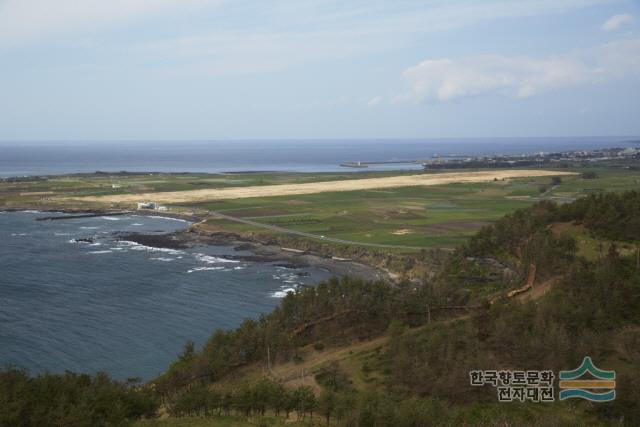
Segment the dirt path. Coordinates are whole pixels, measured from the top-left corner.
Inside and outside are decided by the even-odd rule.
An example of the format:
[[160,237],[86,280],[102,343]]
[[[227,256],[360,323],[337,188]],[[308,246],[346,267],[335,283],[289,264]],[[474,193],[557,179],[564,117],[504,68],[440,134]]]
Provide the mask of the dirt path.
[[[302,363],[289,362],[272,367],[271,375],[291,385],[307,385],[319,389],[314,377],[320,367],[331,361],[339,361],[353,357],[364,352],[372,351],[388,344],[389,338],[386,334],[368,341],[354,343],[344,347],[334,348],[320,352],[308,351]],[[531,282],[528,288],[532,292],[525,292],[515,295],[515,299],[523,302],[530,299],[535,300],[539,299],[551,290],[552,286],[560,280],[563,276],[556,276],[549,279],[544,282],[534,286],[535,274],[535,268],[526,282]],[[471,317],[468,312],[448,319],[437,321],[437,324],[443,325],[465,320]],[[408,330],[404,333],[414,334],[426,328],[428,323]]]
[[430,186],[454,183],[473,182],[483,182],[513,178],[568,175],[575,174],[569,172],[542,170],[493,170],[489,171],[410,175],[391,177],[345,180],[309,183],[240,187],[169,192],[164,192],[83,197],[74,198],[78,200],[106,203],[133,203],[141,201],[153,201],[157,203],[175,204],[216,200],[310,194],[326,192],[336,192],[416,186]]
[[524,302],[530,299],[532,300],[536,300],[540,298],[550,291],[553,286],[558,282],[559,282],[562,276],[555,276],[539,284],[531,286],[530,291],[517,295],[517,299]]
[[341,244],[364,246],[370,247],[385,248],[407,249],[416,250],[425,249],[425,247],[387,244],[383,244],[363,242],[354,241],[324,236],[290,229],[278,226],[263,223],[243,218],[235,217],[227,215],[218,212],[210,211],[211,216],[226,219],[232,221],[254,226],[277,232],[315,239],[327,242],[331,242]]

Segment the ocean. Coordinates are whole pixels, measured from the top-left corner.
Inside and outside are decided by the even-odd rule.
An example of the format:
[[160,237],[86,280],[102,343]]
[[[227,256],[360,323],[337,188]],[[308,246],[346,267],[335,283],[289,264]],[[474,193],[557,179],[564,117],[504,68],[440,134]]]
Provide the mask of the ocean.
[[153,248],[114,239],[113,232],[169,232],[184,228],[189,224],[180,220],[139,216],[100,217],[50,221],[35,221],[39,217],[52,214],[33,212],[0,212],[0,365],[12,365],[29,369],[31,373],[72,371],[91,373],[104,371],[119,379],[138,377],[147,380],[157,376],[173,362],[189,339],[201,346],[216,328],[234,328],[245,318],[255,318],[272,310],[287,290],[299,285],[309,285],[331,277],[327,271],[313,268],[292,269],[265,262],[252,262],[227,259],[228,255],[249,255],[230,247],[212,246],[181,250]]
[[631,137],[568,137],[564,138],[483,138],[404,140],[322,140],[200,141],[78,141],[0,142],[0,177],[73,173],[103,171],[209,172],[214,173],[240,171],[342,172],[356,172],[370,170],[401,169],[418,169],[419,165],[381,165],[364,169],[341,168],[340,163],[358,161],[424,160],[439,155],[518,154],[522,153],[549,152],[610,147],[632,146]]

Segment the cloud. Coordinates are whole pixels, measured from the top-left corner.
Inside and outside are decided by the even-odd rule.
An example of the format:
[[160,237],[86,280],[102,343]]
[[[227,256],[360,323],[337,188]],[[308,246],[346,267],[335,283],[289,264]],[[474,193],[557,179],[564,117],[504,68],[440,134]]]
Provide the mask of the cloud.
[[367,102],[367,106],[372,108],[377,106],[384,101],[384,97],[380,96],[376,96],[372,98]]
[[[159,59],[161,63],[188,67],[196,72],[212,75],[245,75],[280,70],[288,67],[320,62],[338,58],[352,57],[386,49],[393,49],[394,44],[392,40],[377,39],[376,34],[355,30],[319,30],[302,32],[284,31],[270,31],[249,30],[245,31],[219,31],[214,33],[135,44],[131,50],[137,55],[146,55]],[[371,43],[371,39],[376,39],[377,43]]]
[[2,0],[0,4],[0,45],[16,45],[37,40],[45,39],[51,35],[70,34],[87,31],[94,31],[133,19],[151,17],[171,13],[176,13],[207,5],[221,3],[221,0]]
[[602,29],[606,31],[613,31],[618,29],[626,24],[632,23],[634,20],[633,16],[628,14],[618,14],[613,16],[603,23]]
[[[484,22],[515,17],[561,13],[610,0],[522,0],[515,2],[508,0],[487,0],[481,3],[461,1],[403,3],[384,0],[353,0],[346,2],[331,0],[314,1],[282,0],[270,3],[247,0],[243,7],[247,17],[259,9],[261,24],[239,29],[237,25],[210,25],[206,30],[196,29],[185,35],[132,43],[134,56],[155,59],[164,66],[174,65],[190,72],[212,75],[248,74],[270,72],[296,66],[336,59],[351,58],[376,52],[390,51],[412,42],[416,35],[453,30]],[[229,1],[226,9],[233,9],[236,3]]]
[[409,86],[409,90],[395,97],[393,102],[421,102],[446,101],[492,94],[522,98],[530,97],[546,91],[592,83],[614,78],[621,78],[631,74],[640,74],[640,39],[631,39],[600,45],[588,50],[543,58],[534,58],[526,56],[483,55],[457,59],[429,59],[405,70],[403,76]]

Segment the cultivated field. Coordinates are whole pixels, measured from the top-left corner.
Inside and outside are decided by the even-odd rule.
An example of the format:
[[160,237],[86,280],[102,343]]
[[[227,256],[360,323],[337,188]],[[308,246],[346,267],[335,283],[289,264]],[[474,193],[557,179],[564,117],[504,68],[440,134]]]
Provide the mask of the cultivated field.
[[[44,177],[10,181],[0,180],[0,209],[99,209],[107,207],[133,208],[135,201],[147,199],[167,204],[170,213],[195,213],[208,219],[201,227],[215,231],[252,234],[264,239],[281,238],[342,246],[336,240],[352,242],[348,246],[361,245],[369,250],[389,252],[416,252],[416,248],[450,248],[460,244],[481,227],[509,213],[542,200],[568,202],[585,195],[609,191],[622,191],[640,188],[640,171],[634,162],[551,168],[544,171],[529,170],[485,172],[459,171],[415,175],[415,171],[304,173],[275,172],[211,174],[187,173],[102,173]],[[587,256],[597,254],[598,248],[588,244],[591,240],[577,229],[577,237]],[[196,194],[207,193],[206,200],[175,200],[171,195]],[[313,193],[281,194],[282,189],[313,188]],[[375,188],[348,190],[372,182]],[[224,198],[230,195],[245,194],[244,198]],[[393,187],[381,188],[380,183],[392,183]],[[585,179],[584,172],[595,174],[593,178]],[[441,177],[456,177],[450,184]],[[514,178],[514,171],[527,177]],[[551,178],[563,175],[560,181]],[[505,174],[512,178],[501,180]],[[116,204],[107,200],[120,200]]]
[[465,183],[482,182],[515,178],[571,175],[571,172],[540,170],[498,170],[494,171],[463,172],[432,174],[424,174],[377,178],[373,178],[292,184],[270,185],[251,187],[238,187],[168,192],[162,192],[131,194],[122,194],[96,197],[92,196],[81,199],[91,202],[122,204],[148,200],[160,203],[173,204],[181,204],[206,201],[264,197],[312,194],[327,192],[338,192],[392,188],[416,186],[431,186],[455,183]]

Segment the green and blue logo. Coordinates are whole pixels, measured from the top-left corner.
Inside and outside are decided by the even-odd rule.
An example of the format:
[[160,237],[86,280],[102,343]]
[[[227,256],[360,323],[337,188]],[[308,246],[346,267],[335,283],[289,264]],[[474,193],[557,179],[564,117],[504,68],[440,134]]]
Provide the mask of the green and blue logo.
[[[615,371],[605,371],[598,368],[594,365],[590,357],[586,356],[583,360],[581,365],[574,370],[568,371],[560,371],[559,376],[560,379],[559,386],[561,390],[559,394],[559,400],[563,400],[571,398],[580,398],[596,402],[607,402],[615,399]],[[587,373],[594,379],[579,379]]]

